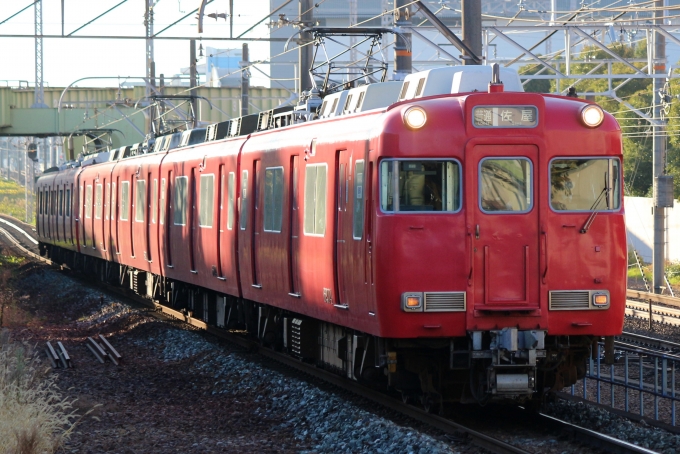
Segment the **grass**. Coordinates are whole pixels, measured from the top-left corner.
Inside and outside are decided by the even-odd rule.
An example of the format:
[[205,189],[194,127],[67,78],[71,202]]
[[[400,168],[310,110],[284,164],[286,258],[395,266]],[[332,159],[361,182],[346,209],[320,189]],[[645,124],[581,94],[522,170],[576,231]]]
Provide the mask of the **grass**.
[[70,401],[62,396],[55,382],[56,376],[48,376],[48,370],[34,349],[30,345],[11,341],[8,329],[0,332],[0,441],[0,454],[25,454],[54,453],[70,435],[74,428],[78,418]]
[[[25,188],[12,181],[0,177],[0,213],[12,216],[21,220],[25,220],[26,216],[26,211]],[[35,211],[31,215],[30,224],[35,224]]]
[[[680,263],[668,263],[665,268],[665,273],[669,283],[673,286],[680,286]],[[634,261],[629,263],[628,273],[627,275],[629,279],[641,279],[641,274],[637,265]],[[643,264],[642,268],[647,281],[651,283],[653,279],[653,272],[650,264]]]

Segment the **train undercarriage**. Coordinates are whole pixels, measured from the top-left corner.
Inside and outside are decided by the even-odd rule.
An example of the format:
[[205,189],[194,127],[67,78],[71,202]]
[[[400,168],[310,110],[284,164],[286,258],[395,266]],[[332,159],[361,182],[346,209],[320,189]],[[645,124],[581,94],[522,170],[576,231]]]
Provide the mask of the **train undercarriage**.
[[521,330],[511,327],[490,331],[471,331],[466,337],[434,339],[393,339],[381,338],[251,301],[216,292],[61,248],[40,243],[41,254],[55,262],[103,282],[125,288],[136,295],[184,313],[209,325],[228,330],[242,330],[265,346],[281,351],[372,387],[391,390],[400,394],[405,401],[420,402],[427,411],[438,412],[448,403],[456,402],[485,404],[492,400],[532,401],[541,402],[547,393],[569,386],[585,376],[587,358],[591,355],[592,344],[600,339],[592,336],[551,336],[540,330]]

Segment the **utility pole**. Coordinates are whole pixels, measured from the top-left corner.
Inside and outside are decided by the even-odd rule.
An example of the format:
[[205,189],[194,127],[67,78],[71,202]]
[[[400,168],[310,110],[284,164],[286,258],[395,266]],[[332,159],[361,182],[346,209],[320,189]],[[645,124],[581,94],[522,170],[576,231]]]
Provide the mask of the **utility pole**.
[[[411,74],[412,70],[411,33],[402,33],[396,35],[394,51],[394,65],[393,80],[397,81],[402,80],[409,74]],[[395,0],[394,24],[396,28],[407,27],[411,25],[411,11],[410,0]]]
[[[461,8],[463,41],[470,50],[477,56],[482,56],[481,0],[462,0]],[[474,59],[464,58],[463,65],[479,65],[483,63]],[[468,54],[463,57],[470,57]]]
[[[665,248],[665,207],[672,206],[672,200],[668,201],[665,196],[668,192],[668,186],[670,182],[670,193],[672,198],[672,179],[665,175],[665,147],[664,126],[665,122],[662,116],[662,103],[659,97],[665,82],[663,78],[654,78],[653,85],[653,138],[653,187],[654,191],[653,224],[653,293],[661,293],[664,288]],[[655,31],[652,35],[654,40],[652,61],[655,75],[666,73],[665,36]],[[658,26],[663,26],[663,0],[654,0],[654,23]]]
[[[196,96],[197,77],[196,60],[196,43],[194,39],[190,39],[190,82],[189,80],[190,87],[190,92],[191,96]],[[192,114],[193,121],[192,128],[196,128],[198,124],[197,106],[197,102],[196,98],[191,98]]]
[[[309,44],[312,40],[312,35],[307,32],[301,32],[300,35],[298,54],[299,68],[298,72],[299,86],[298,88],[300,93],[313,87],[310,73],[310,69],[313,62],[313,46]],[[312,0],[299,0],[299,16],[302,23],[302,28],[313,26],[313,9],[314,5]]]
[[48,108],[44,101],[43,67],[43,45],[42,30],[43,26],[42,9],[42,0],[37,0],[34,5],[34,20],[35,42],[35,83],[34,102],[31,108]]
[[241,63],[242,67],[241,76],[241,116],[248,115],[249,105],[249,71],[248,67],[249,65],[248,44],[243,42],[242,49],[242,59]]
[[155,71],[153,29],[153,7],[154,5],[153,0],[145,0],[145,8],[144,23],[146,31],[146,38],[145,42],[146,46],[145,50],[146,56],[146,96],[150,96],[152,93],[151,87],[155,86]]

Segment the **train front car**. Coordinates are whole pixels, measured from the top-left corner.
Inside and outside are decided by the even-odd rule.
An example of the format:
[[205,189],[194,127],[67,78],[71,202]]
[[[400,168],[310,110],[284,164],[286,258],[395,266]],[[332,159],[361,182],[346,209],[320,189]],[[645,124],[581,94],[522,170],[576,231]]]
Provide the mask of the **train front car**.
[[424,98],[396,104],[387,111],[379,154],[375,254],[375,288],[386,352],[389,383],[406,396],[418,395],[435,407],[446,401],[486,402],[490,399],[537,399],[547,390],[558,390],[582,377],[594,341],[621,333],[624,313],[627,260],[622,191],[622,136],[616,120],[596,105],[578,99],[519,92],[503,92],[501,84],[490,84],[488,92]]

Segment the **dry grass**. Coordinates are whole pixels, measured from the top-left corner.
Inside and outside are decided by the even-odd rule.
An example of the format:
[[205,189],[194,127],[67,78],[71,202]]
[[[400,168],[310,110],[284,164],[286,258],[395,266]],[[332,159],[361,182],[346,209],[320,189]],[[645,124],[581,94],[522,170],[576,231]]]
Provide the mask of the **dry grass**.
[[35,351],[30,345],[10,341],[9,331],[4,330],[0,332],[0,454],[20,454],[51,453],[56,451],[73,430],[78,418],[70,401],[62,396],[55,383],[55,377],[47,374],[48,370]]

